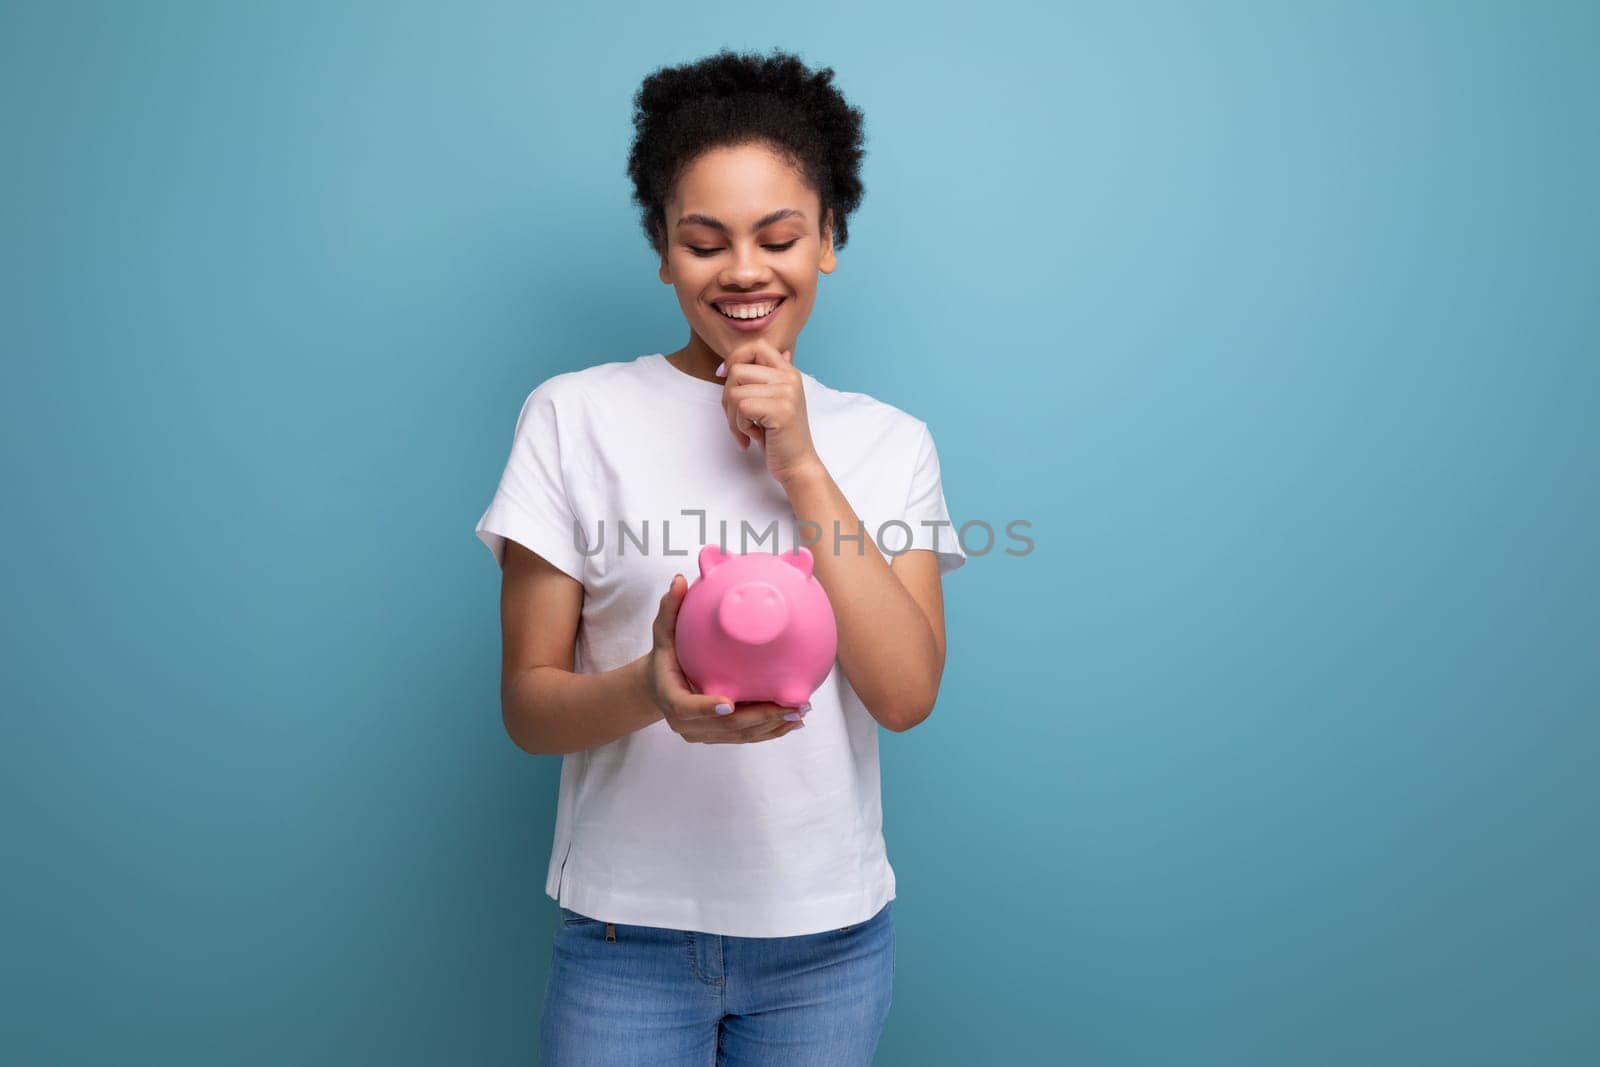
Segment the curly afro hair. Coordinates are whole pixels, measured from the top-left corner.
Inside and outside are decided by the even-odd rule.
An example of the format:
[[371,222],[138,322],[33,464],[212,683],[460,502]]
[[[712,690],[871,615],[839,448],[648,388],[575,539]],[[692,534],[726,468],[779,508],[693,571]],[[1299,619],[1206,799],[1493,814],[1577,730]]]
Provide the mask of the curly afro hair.
[[635,137],[627,163],[644,232],[658,255],[666,248],[665,205],[679,176],[692,161],[709,149],[757,143],[766,145],[795,165],[819,196],[823,220],[832,211],[834,250],[842,249],[848,240],[848,216],[857,209],[865,191],[859,174],[864,151],[864,114],[850,105],[833,85],[833,68],[809,69],[795,56],[775,49],[770,56],[724,50],[690,64],[656,69],[645,78],[634,97]]

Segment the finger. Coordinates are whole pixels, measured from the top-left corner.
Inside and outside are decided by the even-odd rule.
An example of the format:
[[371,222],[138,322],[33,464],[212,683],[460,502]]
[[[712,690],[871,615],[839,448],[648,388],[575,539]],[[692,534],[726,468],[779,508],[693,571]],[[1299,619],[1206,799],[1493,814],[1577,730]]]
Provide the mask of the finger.
[[770,341],[763,339],[756,339],[748,345],[751,355],[751,362],[766,367],[787,370],[790,364],[779,349]]
[[795,709],[766,702],[758,702],[746,705],[736,705],[734,713],[725,717],[722,726],[735,732],[748,732],[753,729],[769,729],[786,721],[784,716],[795,712]]
[[655,626],[658,643],[665,647],[673,647],[675,640],[675,628],[683,596],[678,592],[679,580],[683,576],[677,572],[671,580],[667,590],[660,600]]
[[722,377],[731,378],[735,368],[742,364],[755,362],[753,347],[760,341],[739,344],[727,353],[720,368]]
[[754,743],[771,740],[783,736],[803,726],[803,722],[781,722],[778,727],[752,734],[737,737],[709,738],[700,743],[713,744],[727,744]]
[[780,422],[789,408],[786,398],[779,396],[746,396],[737,401],[735,408],[738,429],[752,436],[772,428]]
[[792,365],[769,341],[759,340],[740,346],[731,352],[719,371],[725,378],[721,397],[730,430],[741,450],[746,449],[753,438],[765,446],[764,433],[752,432],[748,423],[740,424],[733,406],[739,397],[751,395],[748,389],[752,386],[760,387],[756,395],[786,395],[801,388],[800,380]]
[[[717,723],[697,721],[682,733],[686,741],[702,743],[736,743],[767,739],[789,731],[803,724],[804,716],[797,720],[789,720],[785,716],[797,713],[795,709],[769,702],[753,702],[745,705],[739,705],[734,713]],[[810,711],[807,703],[805,710]]]
[[756,418],[747,417],[742,414],[736,417],[738,431],[744,435],[746,443],[741,445],[742,450],[747,449],[750,442],[756,443],[765,451],[765,438],[768,427],[764,426],[760,420]]
[[727,395],[725,386],[725,392],[722,400],[729,429],[741,449],[746,449],[753,435],[747,423],[742,422],[738,407]]
[[743,408],[736,408],[736,426],[742,432],[753,437],[757,428],[765,428],[759,417],[753,415]]
[[795,407],[783,387],[771,386],[744,387],[752,391],[737,394],[727,403],[732,413],[732,427],[735,432],[764,442],[766,432],[786,423]]
[[[741,734],[749,730],[783,722],[782,716],[794,709],[767,702],[734,703],[732,714],[716,715],[713,703],[708,713],[703,702],[684,702],[685,713],[681,717],[697,737],[721,736]],[[727,703],[726,698],[716,698],[720,702]]]
[[[732,699],[724,695],[712,695],[688,694],[684,698],[674,702],[673,713],[681,722],[692,725],[698,728],[703,725],[719,724],[737,718],[743,709],[738,707]],[[715,709],[720,705],[735,709],[727,714],[720,714]]]
[[736,374],[747,374],[752,367],[764,369],[789,370],[792,365],[791,360],[785,357],[772,342],[764,339],[756,339],[736,347],[728,354],[719,370],[719,376],[725,378],[725,384],[731,384],[735,379]]
[[779,398],[792,395],[793,386],[791,377],[776,377],[771,379],[759,380],[752,379],[736,384],[730,384],[724,387],[724,402],[736,407],[742,400],[754,398]]
[[[731,433],[743,451],[753,439],[765,449],[767,433],[793,405],[792,396],[799,387],[792,379],[781,379],[774,381],[750,381],[737,386],[725,385],[722,400]],[[752,401],[769,401],[765,404],[753,404]]]
[[764,738],[790,727],[802,724],[804,719],[788,720],[780,716],[767,719],[740,732],[741,736],[747,740]]
[[794,367],[781,359],[779,366],[773,366],[763,362],[752,362],[742,363],[730,369],[724,382],[725,391],[736,386],[747,386],[753,384],[781,384],[797,380]]
[[801,721],[786,721],[780,720],[776,723],[746,733],[743,739],[745,743],[752,743],[774,739],[800,728],[805,724]]

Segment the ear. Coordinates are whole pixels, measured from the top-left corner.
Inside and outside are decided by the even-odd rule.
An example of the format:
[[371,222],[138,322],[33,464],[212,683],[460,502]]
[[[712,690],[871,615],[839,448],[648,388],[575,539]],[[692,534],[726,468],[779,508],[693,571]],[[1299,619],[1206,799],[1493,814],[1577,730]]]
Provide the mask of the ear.
[[658,221],[651,227],[652,243],[660,261],[658,271],[658,278],[665,284],[673,284],[673,280],[667,252],[668,238],[663,228],[664,223]]
[[837,263],[833,240],[833,212],[830,211],[823,230],[821,254],[819,262],[819,271],[824,274],[832,274],[836,268]]
[[697,559],[701,577],[704,578],[714,568],[732,558],[718,545],[706,545],[700,551]]
[[797,546],[790,552],[782,554],[781,558],[797,569],[807,578],[813,577],[814,559],[810,551],[805,546]]

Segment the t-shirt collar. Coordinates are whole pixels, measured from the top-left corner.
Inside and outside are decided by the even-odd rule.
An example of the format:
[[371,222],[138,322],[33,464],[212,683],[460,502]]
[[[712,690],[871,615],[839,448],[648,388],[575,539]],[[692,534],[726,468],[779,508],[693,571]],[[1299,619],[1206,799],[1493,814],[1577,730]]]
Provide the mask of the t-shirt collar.
[[710,382],[687,373],[672,365],[664,354],[656,353],[644,356],[641,360],[667,388],[684,397],[717,404],[721,403],[724,386],[719,382]]

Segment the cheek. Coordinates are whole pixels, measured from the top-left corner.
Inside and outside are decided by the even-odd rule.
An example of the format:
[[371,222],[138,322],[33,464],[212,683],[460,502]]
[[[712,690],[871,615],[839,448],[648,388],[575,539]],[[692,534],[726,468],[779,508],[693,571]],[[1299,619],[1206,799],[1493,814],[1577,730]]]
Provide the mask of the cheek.
[[715,288],[716,279],[713,271],[708,270],[704,262],[697,262],[691,257],[687,257],[674,267],[674,275],[678,280],[680,290],[689,303],[699,303],[708,290]]

